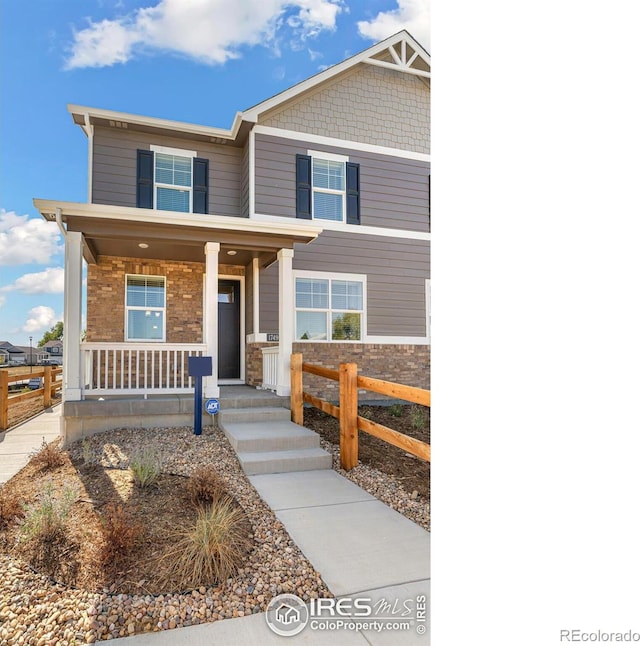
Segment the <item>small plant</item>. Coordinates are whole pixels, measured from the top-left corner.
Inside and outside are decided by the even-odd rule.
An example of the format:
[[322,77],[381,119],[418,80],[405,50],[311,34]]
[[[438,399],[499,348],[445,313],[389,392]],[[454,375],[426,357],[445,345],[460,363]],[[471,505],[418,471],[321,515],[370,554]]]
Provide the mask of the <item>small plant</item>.
[[65,460],[63,452],[58,447],[57,443],[53,442],[47,445],[45,438],[43,437],[42,443],[39,449],[30,456],[33,463],[45,470],[50,470],[64,464]]
[[135,485],[140,488],[147,488],[154,484],[157,480],[162,470],[162,460],[158,452],[148,447],[135,451],[131,456],[129,465],[133,473],[134,481]]
[[416,430],[425,428],[427,423],[427,414],[424,408],[417,405],[413,405],[410,410],[410,421],[412,428],[416,429]]
[[82,447],[83,461],[85,465],[89,465],[93,463],[93,453],[91,449],[91,444],[89,438],[84,438],[82,441]]
[[173,534],[172,547],[162,558],[167,562],[167,580],[180,589],[190,588],[222,582],[234,575],[240,565],[244,562],[246,554],[251,545],[249,525],[241,508],[237,507],[232,499],[228,498],[208,507],[199,509],[195,523],[182,528]]
[[374,415],[374,411],[371,408],[367,407],[362,407],[359,412],[360,416],[366,419],[372,419]]
[[15,494],[14,495],[8,494],[4,488],[0,486],[0,529],[6,526],[15,517],[23,515],[23,508]]
[[403,409],[404,409],[403,405],[398,403],[397,403],[390,405],[388,409],[389,414],[395,417],[401,417],[403,413]]
[[194,505],[202,505],[214,503],[220,501],[227,495],[225,486],[223,481],[216,471],[211,466],[199,466],[187,480],[184,490],[184,495],[187,501]]
[[142,527],[134,522],[131,517],[125,510],[122,505],[117,505],[110,503],[105,507],[101,521],[103,531],[104,543],[101,554],[103,562],[107,563],[115,561],[128,554],[135,546],[137,540],[142,533]]
[[20,529],[20,541],[35,539],[41,542],[51,542],[64,532],[69,514],[73,505],[78,499],[78,493],[76,489],[68,486],[64,487],[58,496],[54,495],[54,484],[50,480],[43,487],[36,501],[24,507],[25,517]]

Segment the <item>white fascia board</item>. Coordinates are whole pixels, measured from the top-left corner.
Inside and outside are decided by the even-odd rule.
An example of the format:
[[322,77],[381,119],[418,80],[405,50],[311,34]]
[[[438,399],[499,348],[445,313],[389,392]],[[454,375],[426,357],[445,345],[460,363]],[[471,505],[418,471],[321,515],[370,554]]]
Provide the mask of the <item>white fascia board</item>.
[[255,134],[260,134],[294,140],[304,143],[313,144],[319,144],[346,149],[373,153],[401,158],[427,162],[431,162],[431,155],[427,153],[421,153],[412,151],[353,141],[296,131],[261,125],[255,125],[251,131]]
[[120,112],[71,104],[67,104],[68,113],[75,114],[85,114],[92,117],[164,129],[216,138],[221,138],[233,140],[237,135],[242,119],[242,114],[237,112],[230,130],[194,124]]
[[429,337],[418,337],[382,336],[366,336],[361,343],[368,344],[393,345],[413,345],[426,346],[431,344]]
[[112,220],[141,222],[151,224],[167,224],[177,226],[194,227],[251,233],[258,233],[307,237],[314,240],[322,231],[322,226],[303,224],[298,220],[289,219],[285,222],[258,221],[254,219],[204,214],[182,213],[150,209],[70,202],[64,202],[34,198],[34,205],[45,219],[49,220],[51,215],[55,215],[56,209],[60,209],[62,217],[66,215],[94,218],[108,218]]
[[426,60],[430,61],[430,56],[424,49],[405,29],[397,33],[350,58],[329,68],[264,101],[243,112],[243,119],[256,123],[261,114],[301,94],[370,58],[386,50],[391,46],[403,40],[408,40],[414,50],[419,51],[423,54]]
[[[359,235],[367,235],[396,238],[427,241],[431,241],[431,233],[427,232],[421,232],[408,230],[349,224],[341,222],[326,221],[322,220],[322,231],[335,231]],[[250,219],[254,221],[263,222],[284,223],[296,219],[280,216],[276,216],[264,214],[253,214]],[[314,222],[319,222],[316,220],[296,220],[301,228],[307,227],[315,228]]]

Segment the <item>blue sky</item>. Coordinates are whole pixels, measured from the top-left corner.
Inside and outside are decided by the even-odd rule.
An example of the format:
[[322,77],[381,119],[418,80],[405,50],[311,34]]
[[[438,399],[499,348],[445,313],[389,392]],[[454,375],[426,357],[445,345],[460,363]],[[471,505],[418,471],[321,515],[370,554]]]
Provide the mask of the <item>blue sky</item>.
[[226,128],[231,126],[236,111],[245,109],[406,27],[429,50],[429,4],[423,0],[203,0],[194,3],[186,0],[30,0],[28,15],[21,2],[0,2],[0,70],[1,74],[0,151],[0,339],[27,346],[31,335],[35,343],[63,315],[63,242],[55,225],[43,222],[33,206],[33,197],[83,202],[87,197],[87,141],[79,127],[74,126],[65,106],[70,103]]

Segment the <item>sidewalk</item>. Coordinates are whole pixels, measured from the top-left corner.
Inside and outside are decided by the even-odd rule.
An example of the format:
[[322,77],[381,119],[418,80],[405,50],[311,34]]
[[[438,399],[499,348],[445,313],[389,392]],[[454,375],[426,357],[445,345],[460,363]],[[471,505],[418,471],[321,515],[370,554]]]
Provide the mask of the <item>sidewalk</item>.
[[48,443],[60,436],[60,421],[61,405],[59,404],[51,408],[47,409],[40,414],[18,425],[7,431],[0,432],[0,484],[7,481],[26,465],[29,460],[29,455],[38,450],[42,444],[43,438]]
[[[416,597],[426,596],[427,628],[430,622],[430,534],[331,469],[250,476],[250,481],[271,508],[336,597],[370,599],[373,607],[380,599],[403,608],[403,602],[408,601],[412,609],[410,619],[415,616]],[[429,645],[429,632],[418,636],[415,623],[405,631],[346,630],[342,629],[312,630],[311,623],[295,637],[279,637],[267,625],[264,612],[255,615],[165,631],[141,634],[109,641],[120,646],[209,646],[213,644],[236,646],[291,644],[362,646]],[[56,406],[7,432],[0,435],[0,483],[7,481],[28,462],[29,455],[40,447],[43,437],[48,443],[59,436],[60,406]],[[377,618],[407,621],[401,613],[389,611],[369,617],[337,617],[323,612],[322,620],[370,621]]]

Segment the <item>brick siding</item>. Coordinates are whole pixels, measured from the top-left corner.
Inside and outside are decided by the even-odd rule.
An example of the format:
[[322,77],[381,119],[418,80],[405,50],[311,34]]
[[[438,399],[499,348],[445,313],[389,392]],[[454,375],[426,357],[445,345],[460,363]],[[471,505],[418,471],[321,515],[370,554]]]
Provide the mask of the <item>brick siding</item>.
[[[302,353],[305,362],[337,370],[341,363],[357,363],[359,374],[407,385],[430,389],[430,346],[410,345],[364,344],[351,344],[329,343],[322,344],[304,343],[293,343],[293,351]],[[262,384],[262,347],[274,345],[265,343],[256,343],[247,345],[246,360],[246,380],[249,385],[256,386]],[[328,400],[337,401],[339,397],[339,383],[312,375],[304,374],[304,391]],[[360,400],[382,400],[384,396],[360,390]]]

